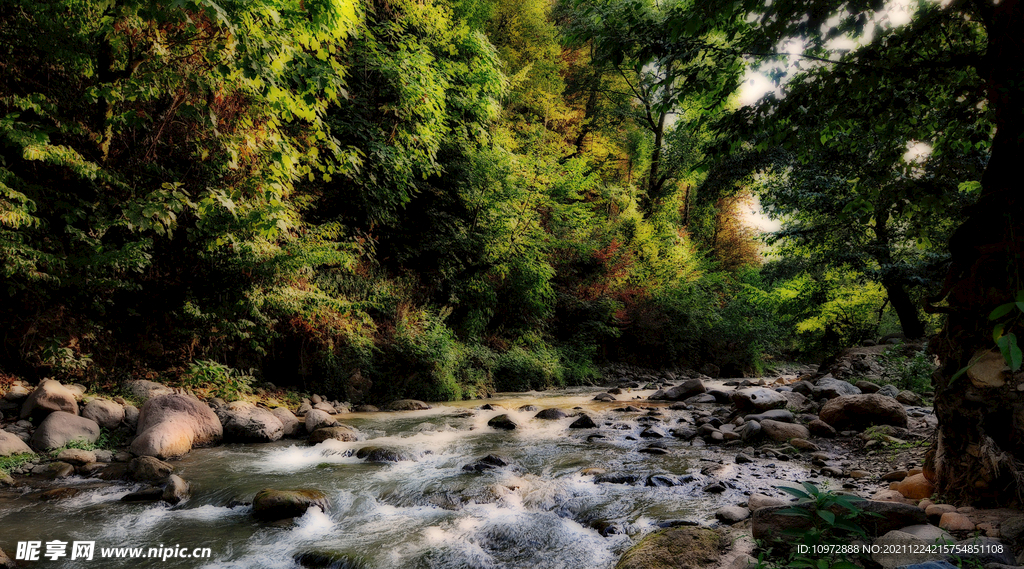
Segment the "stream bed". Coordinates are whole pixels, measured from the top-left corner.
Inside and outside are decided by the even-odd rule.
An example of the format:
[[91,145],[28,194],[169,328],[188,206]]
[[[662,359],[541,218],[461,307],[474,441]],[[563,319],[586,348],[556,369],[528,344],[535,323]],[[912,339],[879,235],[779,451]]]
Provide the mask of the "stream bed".
[[[643,535],[665,524],[710,524],[718,507],[745,502],[747,492],[783,495],[773,487],[807,477],[804,463],[761,460],[735,465],[734,455],[745,446],[699,446],[668,436],[656,439],[639,437],[645,426],[656,425],[667,433],[681,421],[691,421],[697,411],[669,410],[667,403],[645,400],[650,391],[630,392],[611,402],[593,401],[597,388],[579,388],[541,393],[503,394],[489,400],[437,404],[424,411],[343,414],[337,418],[360,431],[359,442],[327,441],[311,447],[301,440],[196,449],[172,465],[191,486],[191,498],[179,504],[121,502],[137,485],[72,478],[57,482],[61,486],[80,486],[85,490],[66,500],[42,502],[36,492],[0,499],[0,532],[4,548],[13,557],[17,541],[46,541],[95,541],[97,558],[101,548],[126,547],[211,548],[207,559],[96,559],[90,563],[66,558],[35,562],[40,567],[117,567],[298,568],[297,557],[314,551],[364,568],[530,568],[598,569],[614,567],[620,555]],[[328,513],[313,509],[292,521],[269,523],[255,521],[246,502],[262,489],[321,489],[332,503]],[[539,409],[556,407],[574,415],[578,406],[597,422],[598,429],[570,429],[574,416],[552,421],[533,418],[537,411],[517,410],[529,404]],[[413,460],[369,464],[354,454],[367,445],[392,449]],[[511,459],[514,466],[470,473],[462,468],[494,453]],[[488,427],[489,419],[507,413],[519,426],[509,431]],[[594,469],[634,479],[632,483],[599,483]],[[704,489],[713,482],[724,482],[725,492],[709,493]],[[633,403],[641,411],[617,411]],[[481,410],[484,402],[504,409]]]

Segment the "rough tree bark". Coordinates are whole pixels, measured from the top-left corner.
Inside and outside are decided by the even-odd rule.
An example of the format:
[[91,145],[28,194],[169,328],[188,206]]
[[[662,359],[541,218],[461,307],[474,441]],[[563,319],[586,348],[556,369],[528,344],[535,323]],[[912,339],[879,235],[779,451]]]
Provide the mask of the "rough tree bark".
[[[942,363],[933,377],[936,389],[935,409],[940,429],[925,473],[935,477],[938,492],[962,502],[1024,502],[1024,393],[1017,388],[1024,383],[1024,374],[1010,374],[992,339],[993,324],[987,317],[996,306],[1013,300],[1016,291],[1024,288],[1020,271],[1024,242],[1024,185],[1021,181],[1021,166],[1024,160],[1024,65],[1019,55],[1024,52],[1024,6],[1020,0],[1003,0],[997,3],[974,1],[989,34],[984,66],[980,71],[986,82],[988,100],[995,115],[997,129],[992,143],[991,158],[982,180],[982,194],[950,241],[951,265],[946,284],[933,302],[945,299],[946,325],[930,346]],[[955,373],[973,363],[969,371],[953,382]]]

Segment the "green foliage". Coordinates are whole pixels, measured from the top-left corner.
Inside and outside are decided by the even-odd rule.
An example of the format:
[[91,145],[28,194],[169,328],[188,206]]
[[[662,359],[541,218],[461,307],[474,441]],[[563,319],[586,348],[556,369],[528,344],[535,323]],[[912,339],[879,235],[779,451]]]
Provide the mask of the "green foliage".
[[[821,489],[809,482],[804,482],[801,489],[779,485],[779,489],[797,498],[796,505],[780,510],[779,514],[803,518],[807,524],[807,529],[786,530],[783,533],[792,538],[793,542],[811,548],[822,545],[840,546],[849,543],[854,539],[867,537],[866,532],[857,522],[861,516],[878,514],[862,510],[857,504],[865,499],[853,495],[839,494]],[[792,550],[786,562],[777,566],[814,569],[823,568],[836,568],[853,569],[859,566],[852,561],[853,555],[843,552],[841,548],[837,548],[831,553],[814,553],[809,556]]]
[[932,390],[932,374],[936,367],[932,361],[932,358],[922,351],[916,351],[909,353],[899,345],[895,345],[886,350],[879,359],[883,367],[882,379],[896,386],[902,390],[909,390],[921,394]]
[[219,397],[229,402],[241,399],[252,393],[253,376],[211,360],[199,360],[192,363],[181,378],[182,385],[196,390],[201,390],[214,397]]
[[4,456],[0,456],[0,471],[8,474],[13,470],[20,468],[23,465],[32,461],[37,458],[37,455],[30,453],[23,453],[21,454],[17,454]]
[[496,359],[493,375],[496,391],[519,391],[542,390],[565,385],[561,362],[557,351],[542,344],[535,339],[531,341],[527,339],[527,345],[513,347]]

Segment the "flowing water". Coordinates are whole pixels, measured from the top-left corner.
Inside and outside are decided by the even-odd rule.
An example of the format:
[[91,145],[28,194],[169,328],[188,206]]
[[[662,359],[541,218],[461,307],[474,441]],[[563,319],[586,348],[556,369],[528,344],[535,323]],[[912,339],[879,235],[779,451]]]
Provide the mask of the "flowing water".
[[[775,484],[805,477],[805,467],[789,462],[734,465],[734,456],[742,447],[701,447],[669,437],[656,440],[668,453],[655,455],[638,452],[655,442],[638,435],[652,419],[646,412],[618,412],[631,401],[595,402],[593,389],[514,394],[488,400],[507,409],[480,410],[481,401],[440,404],[426,411],[340,415],[339,419],[361,432],[359,442],[328,441],[311,447],[296,439],[256,445],[229,445],[196,450],[174,464],[178,474],[191,483],[192,497],[177,505],[120,502],[120,498],[139,486],[104,484],[82,479],[60,481],[65,486],[79,485],[86,490],[67,500],[42,502],[36,492],[0,499],[0,543],[13,558],[16,541],[95,541],[97,558],[102,547],[210,547],[213,556],[206,560],[96,559],[91,562],[42,559],[39,567],[139,567],[296,568],[299,553],[322,552],[352,561],[354,566],[372,568],[544,568],[591,569],[613,567],[620,555],[642,535],[667,522],[708,524],[717,508],[745,501],[744,491],[771,491]],[[327,514],[313,508],[295,521],[268,523],[255,521],[246,502],[260,489],[322,489],[332,503]],[[567,410],[581,406],[601,428],[568,429],[575,417],[549,421],[533,418],[537,411],[518,411],[524,405]],[[415,460],[370,464],[354,456],[356,450],[369,445],[399,450]],[[520,467],[469,473],[462,468],[490,454],[504,454]],[[596,483],[588,467],[636,476],[634,484]],[[666,431],[694,414],[659,406],[657,419]],[[487,426],[488,419],[505,412],[518,422],[521,428],[505,432]],[[736,486],[716,495],[703,490],[714,479]],[[677,486],[648,486],[649,477],[660,473]],[[638,406],[654,406],[650,401],[632,401]]]

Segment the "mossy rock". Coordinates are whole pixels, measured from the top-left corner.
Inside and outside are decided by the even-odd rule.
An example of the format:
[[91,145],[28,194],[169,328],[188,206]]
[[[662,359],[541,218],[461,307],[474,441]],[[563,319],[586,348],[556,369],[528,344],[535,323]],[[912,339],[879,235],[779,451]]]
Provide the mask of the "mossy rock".
[[661,530],[649,535],[625,553],[616,566],[616,569],[678,569],[685,568],[696,569],[713,565],[720,559],[723,548],[729,543],[719,531],[696,527],[679,527]]

